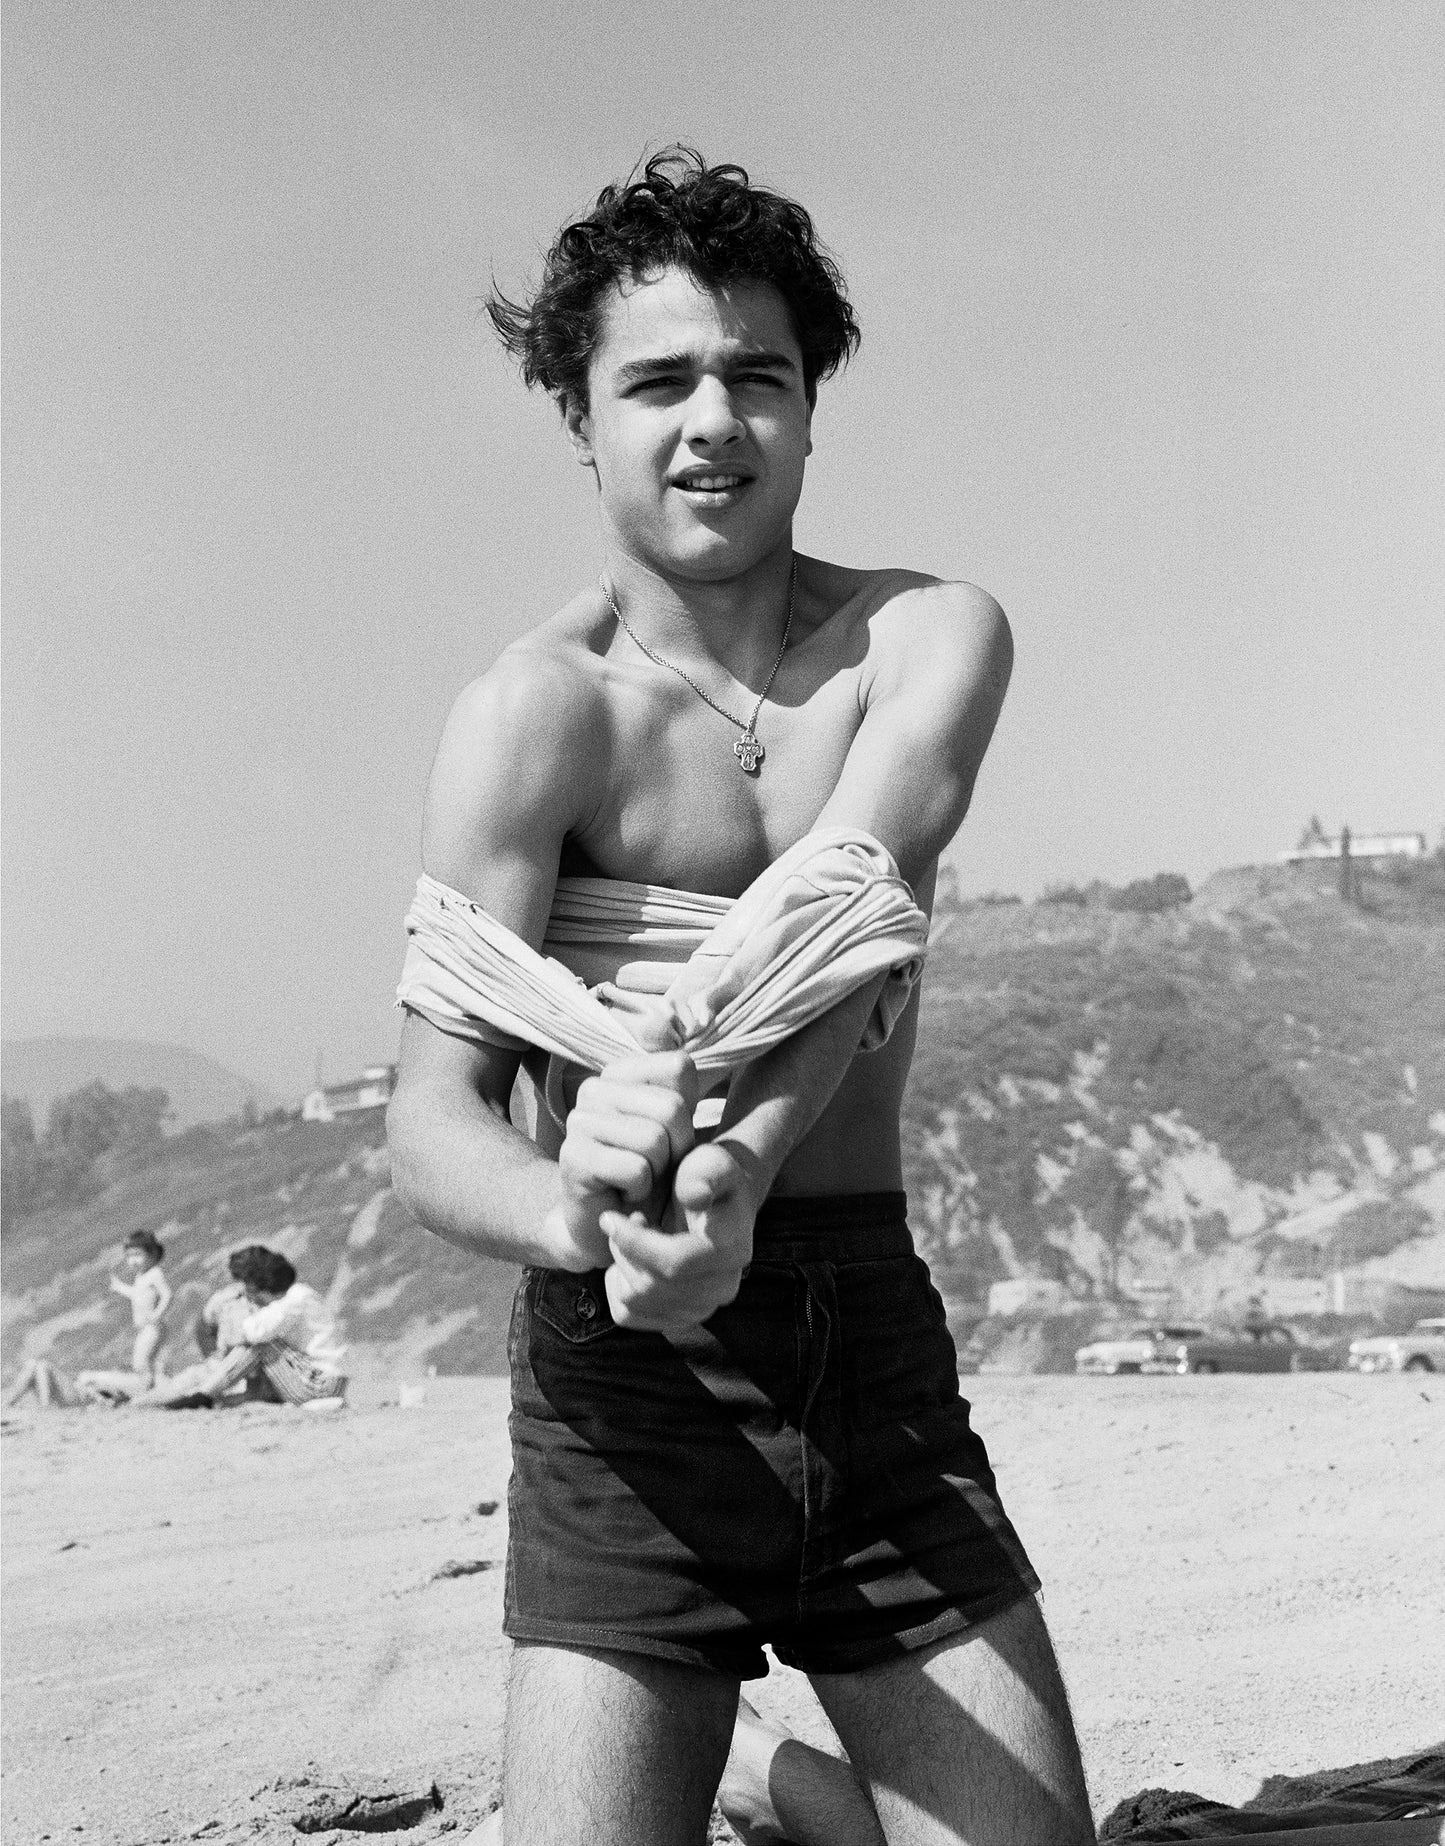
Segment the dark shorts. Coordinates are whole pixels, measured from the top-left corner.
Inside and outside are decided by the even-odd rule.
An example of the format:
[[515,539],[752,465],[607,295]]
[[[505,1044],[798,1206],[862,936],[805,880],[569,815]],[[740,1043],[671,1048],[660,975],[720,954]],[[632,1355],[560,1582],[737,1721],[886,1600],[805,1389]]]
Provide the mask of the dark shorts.
[[783,1662],[814,1673],[860,1670],[980,1623],[1038,1588],[1038,1580],[1000,1503],[983,1442],[971,1429],[942,1305],[907,1230],[903,1193],[768,1201],[757,1223],[754,1256],[735,1301],[680,1338],[614,1326],[598,1272],[526,1271],[514,1308],[510,1337],[513,1463],[504,1628],[513,1639],[634,1652],[756,1679],[767,1672],[764,1641]]

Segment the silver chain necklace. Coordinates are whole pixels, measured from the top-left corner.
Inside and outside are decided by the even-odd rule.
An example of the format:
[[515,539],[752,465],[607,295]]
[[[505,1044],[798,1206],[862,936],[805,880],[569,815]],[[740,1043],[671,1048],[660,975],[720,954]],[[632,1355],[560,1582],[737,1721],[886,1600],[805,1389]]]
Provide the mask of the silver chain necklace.
[[751,718],[744,724],[718,703],[684,669],[659,655],[640,638],[624,617],[606,576],[599,579],[602,592],[616,620],[640,650],[655,663],[682,678],[704,702],[742,732],[732,746],[743,771],[750,775],[756,773],[766,753],[755,729],[760,710],[775,679],[787,647],[793,611],[796,582],[796,558],[794,554],[790,574],[788,605],[782,641],[771,671],[754,707]]

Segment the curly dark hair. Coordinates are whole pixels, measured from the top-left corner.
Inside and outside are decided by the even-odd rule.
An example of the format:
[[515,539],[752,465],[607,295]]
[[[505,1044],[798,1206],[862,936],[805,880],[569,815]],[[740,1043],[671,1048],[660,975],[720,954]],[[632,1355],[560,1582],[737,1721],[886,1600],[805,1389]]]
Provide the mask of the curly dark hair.
[[563,401],[586,405],[588,365],[599,338],[600,305],[607,290],[625,277],[636,282],[665,267],[681,267],[705,287],[756,281],[774,286],[786,304],[802,353],[805,385],[811,402],[818,381],[833,374],[857,349],[861,335],[838,266],[818,240],[808,211],[782,195],[753,185],[745,169],[732,163],[709,167],[697,150],[679,144],[657,153],[624,184],[604,187],[590,213],[564,227],[547,253],[542,282],[529,302],[513,302],[494,288],[485,308],[507,350],[519,361],[526,385],[539,384]]
[[157,1264],[163,1260],[165,1253],[164,1245],[148,1230],[139,1230],[128,1235],[124,1241],[124,1248],[135,1250],[147,1258],[151,1264]]
[[282,1255],[263,1246],[244,1246],[231,1254],[228,1266],[233,1277],[244,1285],[273,1296],[284,1295],[297,1279],[294,1266]]

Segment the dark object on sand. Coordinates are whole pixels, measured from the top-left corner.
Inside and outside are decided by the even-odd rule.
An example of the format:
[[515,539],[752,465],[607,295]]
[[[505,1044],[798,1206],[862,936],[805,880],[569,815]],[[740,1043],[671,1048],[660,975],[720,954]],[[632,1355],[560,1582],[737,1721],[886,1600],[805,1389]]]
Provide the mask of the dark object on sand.
[[463,1577],[487,1571],[494,1568],[494,1560],[471,1559],[453,1559],[443,1563],[431,1575],[431,1581]]
[[442,1798],[434,1782],[426,1791],[361,1793],[343,1789],[317,1789],[310,1800],[288,1818],[297,1832],[307,1834],[339,1829],[354,1832],[398,1832],[416,1827],[424,1818],[443,1807]]
[[1427,1821],[1445,1816],[1445,1751],[1444,1747],[1419,1755],[1378,1761],[1297,1777],[1269,1776],[1251,1801],[1236,1809],[1189,1792],[1150,1788],[1119,1804],[1104,1820],[1097,1835],[1101,1844],[1143,1846],[1145,1842],[1258,1839],[1260,1843],[1289,1834],[1307,1846],[1313,1830],[1321,1830],[1318,1846],[1343,1846],[1363,1823],[1372,1829],[1359,1835],[1361,1842],[1415,1839],[1416,1831],[1372,1831],[1380,1823],[1418,1823],[1418,1838],[1427,1842],[1436,1836]]
[[252,1846],[258,1841],[324,1833],[397,1833],[415,1830],[445,1807],[444,1796],[435,1782],[399,1788],[381,1779],[360,1780],[320,1772],[310,1764],[307,1773],[279,1778],[235,1802],[187,1837],[208,1846]]
[[499,1502],[495,1500],[482,1500],[475,1504],[474,1511],[478,1516],[490,1516],[497,1511]]

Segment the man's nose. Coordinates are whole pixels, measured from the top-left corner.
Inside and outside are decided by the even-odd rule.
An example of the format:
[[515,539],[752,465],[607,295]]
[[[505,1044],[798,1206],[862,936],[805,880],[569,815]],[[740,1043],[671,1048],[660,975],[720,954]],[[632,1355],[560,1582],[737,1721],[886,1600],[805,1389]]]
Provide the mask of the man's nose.
[[741,436],[745,428],[738,415],[730,392],[722,381],[714,377],[704,377],[698,384],[689,401],[685,435],[687,440],[711,447],[721,446]]

